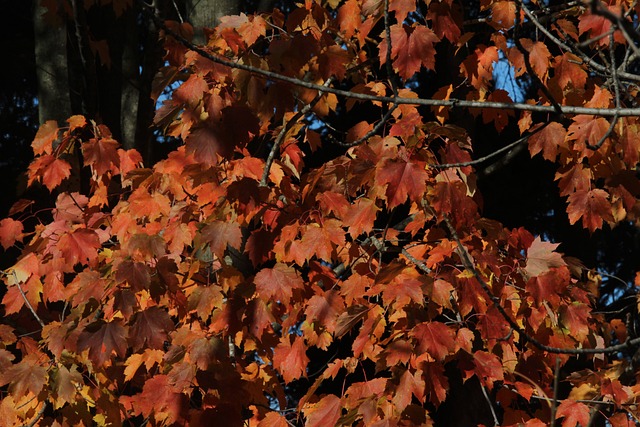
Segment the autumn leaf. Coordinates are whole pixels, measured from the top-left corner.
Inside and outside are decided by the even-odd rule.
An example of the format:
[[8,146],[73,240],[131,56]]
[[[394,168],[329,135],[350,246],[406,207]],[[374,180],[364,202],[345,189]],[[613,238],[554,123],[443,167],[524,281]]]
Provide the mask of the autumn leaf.
[[273,268],[265,268],[256,274],[254,281],[256,285],[256,290],[260,296],[266,301],[273,299],[287,305],[293,294],[293,290],[303,288],[304,284],[302,280],[294,269],[282,263],[277,263]]
[[583,226],[591,232],[602,227],[604,221],[613,221],[613,217],[611,204],[608,199],[609,194],[605,190],[599,189],[581,190],[575,192],[569,196],[567,211],[570,223],[574,225],[581,217]]
[[98,235],[92,230],[81,228],[69,233],[67,233],[61,236],[56,246],[69,265],[73,265],[78,263],[86,265],[97,257],[98,253],[97,251],[101,246]]
[[340,398],[334,395],[327,395],[320,399],[317,403],[311,404],[305,404],[302,410],[306,418],[305,426],[310,427],[324,427],[336,425],[342,413],[342,402]]
[[494,382],[504,380],[504,376],[502,364],[499,358],[494,354],[483,351],[477,351],[473,353],[475,369],[475,373],[480,380],[482,384],[486,385],[489,389],[493,389]]
[[583,342],[586,338],[590,331],[589,326],[590,313],[591,311],[587,305],[578,302],[574,302],[565,306],[561,307],[560,314],[560,319],[563,325],[570,331],[570,335],[575,338],[579,342]]
[[589,407],[583,403],[574,401],[570,399],[564,399],[558,406],[556,414],[556,419],[563,418],[562,427],[588,426],[591,418],[591,413]]
[[292,344],[288,336],[283,336],[280,341],[273,351],[273,367],[282,374],[284,381],[288,383],[305,375],[307,366],[310,360],[306,354],[306,346],[302,337],[296,336]]
[[30,393],[37,396],[47,382],[48,377],[46,367],[42,365],[42,361],[35,353],[27,356],[20,362],[7,368],[6,371],[0,373],[0,387],[9,384],[8,389],[14,399],[18,400]]
[[[408,79],[421,69],[422,66],[428,69],[434,69],[435,65],[435,49],[433,45],[439,41],[438,37],[428,28],[424,26],[410,27],[398,24],[391,26],[391,57],[393,60],[393,67],[404,80]],[[380,43],[379,57],[381,65],[385,63],[388,49],[386,39]]]
[[102,138],[98,139],[93,139],[81,145],[85,163],[91,167],[95,173],[99,176],[103,175],[109,171],[113,173],[117,172],[119,165],[120,158],[118,154],[119,143],[114,140],[109,138]]
[[28,185],[30,185],[34,182],[41,182],[51,191],[60,185],[64,180],[70,176],[71,170],[71,166],[65,160],[59,159],[50,154],[46,154],[36,158],[28,167],[29,175]]
[[534,130],[528,141],[529,143],[529,150],[532,157],[541,152],[543,153],[543,158],[550,161],[555,161],[558,153],[558,148],[566,145],[565,143],[566,131],[560,123],[556,122],[552,122],[537,132]]
[[22,232],[24,228],[22,222],[11,218],[7,218],[0,220],[0,243],[5,250],[14,245],[16,241],[21,242],[23,238]]
[[103,365],[106,361],[112,357],[114,351],[119,358],[124,358],[128,347],[126,341],[127,334],[127,329],[119,319],[109,322],[105,322],[100,320],[92,323],[85,328],[78,337],[78,350],[82,351],[88,348],[90,360],[98,367]]
[[410,334],[418,340],[418,345],[417,350],[421,353],[428,352],[432,357],[438,361],[442,361],[448,355],[455,350],[454,331],[444,324],[440,322],[433,321],[421,323],[414,327]]
[[133,343],[133,348],[135,352],[146,346],[152,349],[158,349],[163,347],[164,343],[168,338],[168,333],[174,330],[174,324],[171,320],[167,312],[157,306],[153,306],[136,314],[130,329],[130,336]]
[[53,150],[53,142],[58,138],[58,123],[54,120],[49,120],[41,125],[37,132],[35,137],[31,145],[35,155],[51,154]]
[[426,184],[428,175],[423,166],[410,160],[400,159],[391,159],[384,163],[376,172],[376,182],[382,186],[386,186],[385,194],[389,208],[393,208],[406,202],[407,198],[414,202],[418,202],[423,196],[426,190]]
[[534,277],[544,273],[553,268],[567,265],[560,253],[555,252],[555,249],[560,245],[542,241],[538,235],[527,250],[527,262],[525,268],[525,270],[529,276]]
[[200,237],[199,242],[208,243],[211,249],[211,252],[220,258],[222,258],[228,246],[230,246],[239,249],[242,241],[242,236],[240,228],[235,221],[214,221],[205,225],[200,232]]

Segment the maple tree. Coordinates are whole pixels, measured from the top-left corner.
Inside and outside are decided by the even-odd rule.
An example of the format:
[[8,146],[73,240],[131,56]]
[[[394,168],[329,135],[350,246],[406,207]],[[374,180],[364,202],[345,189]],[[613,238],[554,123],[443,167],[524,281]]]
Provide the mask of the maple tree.
[[[585,425],[598,421],[620,426],[637,423],[639,389],[636,350],[640,344],[631,317],[605,316],[598,310],[600,275],[523,227],[510,228],[484,216],[483,196],[477,185],[479,165],[523,148],[552,165],[569,222],[592,232],[638,221],[640,188],[636,170],[640,152],[635,63],[639,36],[633,26],[640,9],[633,1],[552,4],[503,0],[479,2],[474,13],[449,0],[305,0],[288,11],[223,17],[204,45],[194,44],[191,24],[159,19],[143,2],[135,3],[160,30],[167,62],[155,78],[154,99],[172,82],[179,85],[155,112],[154,126],[184,143],[162,160],[146,167],[138,150],[122,148],[99,118],[75,114],[64,123],[45,121],[35,136],[27,184],[46,188],[56,202],[44,209],[33,201],[19,200],[0,223],[0,245],[21,249],[19,260],[5,271],[0,330],[0,425],[199,425],[206,424],[268,426],[304,425],[423,426],[445,420],[462,425]],[[483,156],[462,122],[472,119],[501,133],[517,128],[518,137]],[[497,87],[496,65],[505,60],[522,86],[523,102],[514,101],[516,94]],[[113,8],[134,7],[132,2],[113,1]],[[481,407],[463,411],[465,400]]]

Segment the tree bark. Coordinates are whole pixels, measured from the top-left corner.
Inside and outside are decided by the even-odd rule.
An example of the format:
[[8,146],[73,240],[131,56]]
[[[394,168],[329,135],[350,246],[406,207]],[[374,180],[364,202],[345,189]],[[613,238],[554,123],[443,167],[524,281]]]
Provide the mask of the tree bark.
[[46,21],[44,15],[47,11],[46,7],[41,6],[39,1],[35,1],[33,14],[34,24],[36,71],[38,87],[38,100],[39,120],[41,124],[48,120],[55,120],[62,124],[72,113],[70,96],[69,73],[67,58],[67,30],[65,21],[55,26]]
[[193,25],[195,31],[194,36],[194,42],[197,44],[206,44],[203,27],[212,28],[219,24],[219,18],[224,16],[238,14],[240,9],[240,2],[236,0],[186,0],[185,2],[187,15],[186,19]]

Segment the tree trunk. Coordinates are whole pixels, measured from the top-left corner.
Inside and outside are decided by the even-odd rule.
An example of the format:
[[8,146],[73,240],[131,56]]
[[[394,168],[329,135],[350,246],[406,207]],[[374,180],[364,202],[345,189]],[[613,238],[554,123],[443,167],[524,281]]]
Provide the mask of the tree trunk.
[[39,1],[34,1],[34,12],[35,53],[38,90],[39,123],[43,123],[48,120],[55,120],[62,124],[72,113],[71,106],[67,56],[67,31],[65,21],[56,26],[45,20],[44,14],[48,11],[45,7],[41,6]]
[[193,25],[195,32],[193,41],[197,44],[206,44],[203,27],[212,28],[219,24],[219,18],[224,16],[238,14],[240,9],[240,2],[236,0],[186,0],[185,2],[187,15],[186,19]]

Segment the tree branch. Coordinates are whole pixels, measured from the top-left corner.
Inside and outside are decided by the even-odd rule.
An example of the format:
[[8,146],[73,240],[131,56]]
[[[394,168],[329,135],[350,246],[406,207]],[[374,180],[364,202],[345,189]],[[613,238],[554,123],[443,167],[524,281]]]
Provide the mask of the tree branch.
[[[546,113],[558,113],[554,106],[546,105],[535,105],[524,103],[516,103],[480,101],[474,101],[452,98],[445,100],[422,98],[408,98],[371,95],[349,91],[321,85],[240,63],[234,62],[212,54],[192,43],[170,29],[157,17],[145,7],[145,13],[150,15],[157,25],[181,44],[215,63],[235,69],[239,69],[274,80],[289,83],[301,87],[335,95],[365,101],[372,101],[391,104],[406,105],[416,105],[430,107],[434,107],[494,109],[500,109]],[[576,114],[613,117],[616,113],[619,117],[634,116],[640,116],[640,108],[594,108],[571,106],[561,106],[561,113],[565,115],[572,115]]]

